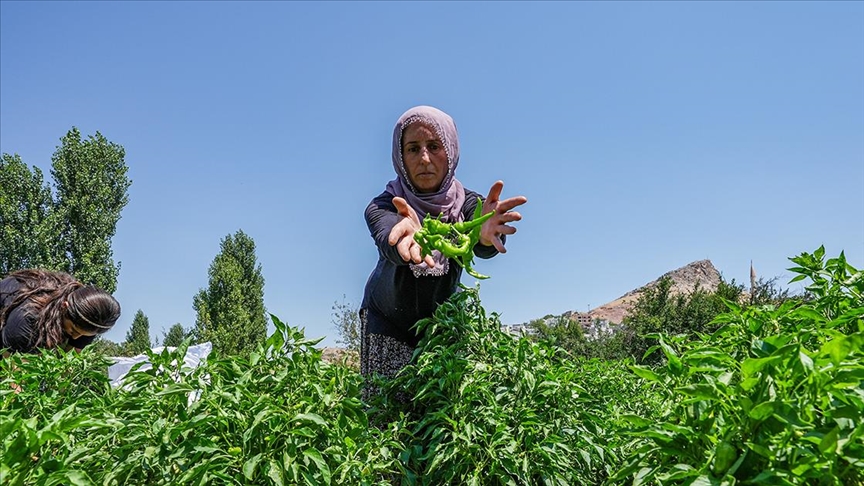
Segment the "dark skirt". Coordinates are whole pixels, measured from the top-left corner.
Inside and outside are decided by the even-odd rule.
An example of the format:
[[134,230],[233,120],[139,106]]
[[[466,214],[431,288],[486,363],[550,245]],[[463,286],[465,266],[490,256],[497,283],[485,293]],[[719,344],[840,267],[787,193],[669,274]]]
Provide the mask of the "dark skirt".
[[[394,338],[380,334],[367,333],[367,316],[366,309],[360,310],[361,333],[360,367],[361,375],[368,379],[377,374],[386,378],[392,378],[411,361],[415,348]],[[368,383],[363,388],[362,397],[364,401],[368,401],[371,397],[380,394],[380,389]]]

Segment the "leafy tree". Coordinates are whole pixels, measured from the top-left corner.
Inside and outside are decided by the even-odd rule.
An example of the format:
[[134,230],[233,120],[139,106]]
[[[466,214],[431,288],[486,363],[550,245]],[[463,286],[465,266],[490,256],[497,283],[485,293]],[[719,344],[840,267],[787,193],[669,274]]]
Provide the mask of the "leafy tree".
[[543,340],[560,347],[566,350],[572,354],[584,355],[587,342],[584,332],[580,323],[572,319],[565,315],[555,316],[550,315],[543,318],[530,321],[529,326],[534,329],[537,340]]
[[89,345],[87,349],[102,356],[109,357],[117,357],[127,355],[123,344],[120,344],[100,336]]
[[[538,341],[546,341],[564,349],[573,356],[579,356],[587,358],[598,358],[610,360],[623,358],[627,355],[623,348],[623,338],[620,332],[609,334],[601,333],[598,337],[589,338],[585,333],[580,323],[565,315],[560,316],[549,316],[529,322],[534,331],[534,339]],[[599,319],[594,319],[594,326],[600,326],[603,321]]]
[[186,338],[191,336],[191,331],[187,331],[180,323],[175,323],[163,337],[163,346],[170,347],[178,347]]
[[140,308],[135,315],[131,326],[126,336],[126,340],[123,344],[128,355],[132,356],[144,353],[146,351],[151,349],[156,344],[151,342],[150,337],[150,331],[149,320]]
[[[717,327],[710,324],[714,318],[728,309],[724,301],[739,302],[744,288],[733,280],[730,284],[722,280],[715,291],[709,291],[697,285],[691,292],[678,294],[672,293],[672,281],[668,276],[660,279],[656,285],[645,289],[635,304],[632,311],[624,318],[623,323],[625,335],[623,339],[626,352],[638,361],[642,361],[644,354],[657,342],[648,335],[656,333],[675,335],[681,334],[692,337],[699,333],[711,332]],[[654,361],[660,359],[660,353],[655,353],[647,360]]]
[[221,251],[214,259],[209,269],[209,285],[207,289],[201,289],[192,301],[197,314],[194,334],[198,342],[210,341],[218,352],[229,354],[244,354],[252,350],[265,339],[267,326],[266,310],[263,302],[264,282],[261,265],[257,263],[254,241],[240,229],[236,234],[226,236],[221,242]]
[[121,212],[128,201],[128,189],[132,182],[128,179],[124,147],[109,141],[99,132],[83,141],[77,128],[73,127],[61,140],[61,144],[52,156],[52,175],[55,185],[55,196],[44,182],[41,171],[35,167],[30,171],[17,155],[3,154],[0,164],[0,239],[8,249],[0,254],[0,275],[22,268],[39,267],[68,272],[83,282],[94,284],[111,293],[115,291],[120,264],[114,262],[111,244]]
[[762,305],[769,304],[778,306],[787,301],[795,299],[800,300],[809,300],[813,297],[809,295],[794,295],[787,289],[782,289],[777,283],[778,277],[767,280],[760,278],[750,290],[748,305]]
[[339,335],[337,343],[343,345],[348,351],[360,352],[361,332],[361,326],[359,314],[359,306],[355,306],[345,301],[345,295],[343,295],[343,299],[341,303],[335,301],[332,307],[332,322],[336,328]]
[[22,268],[50,267],[53,262],[50,247],[44,243],[57,238],[49,236],[48,222],[53,206],[53,202],[49,186],[43,183],[43,173],[34,165],[32,173],[18,155],[1,154],[0,159],[0,240],[3,244],[3,251],[0,257],[0,277]]
[[55,202],[60,238],[60,268],[82,281],[94,284],[108,292],[115,292],[120,263],[114,264],[111,242],[121,211],[128,202],[128,189],[131,183],[126,174],[128,169],[124,161],[125,151],[122,146],[110,142],[99,132],[83,142],[78,129],[73,127],[62,140],[62,144],[52,157],[52,174],[56,183],[57,198]]

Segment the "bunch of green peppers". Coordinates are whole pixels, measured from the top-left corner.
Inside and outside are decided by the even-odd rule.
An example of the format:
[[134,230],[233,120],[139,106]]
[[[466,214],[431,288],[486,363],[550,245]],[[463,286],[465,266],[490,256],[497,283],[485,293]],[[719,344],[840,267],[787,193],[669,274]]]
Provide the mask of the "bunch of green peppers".
[[421,247],[422,256],[430,255],[433,250],[437,250],[447,258],[452,258],[465,269],[468,274],[478,279],[485,279],[490,277],[478,273],[473,268],[473,248],[480,238],[480,232],[483,223],[494,215],[494,211],[482,215],[482,200],[479,196],[473,219],[468,221],[453,223],[446,223],[440,220],[440,215],[434,219],[428,213],[424,218],[422,227],[414,235],[414,239]]

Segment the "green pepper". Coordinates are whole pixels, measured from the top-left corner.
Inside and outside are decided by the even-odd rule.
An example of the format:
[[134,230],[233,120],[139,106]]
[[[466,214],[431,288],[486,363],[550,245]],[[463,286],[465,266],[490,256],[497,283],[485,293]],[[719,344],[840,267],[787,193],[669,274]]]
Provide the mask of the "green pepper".
[[452,226],[448,223],[446,223],[440,220],[440,214],[438,218],[432,218],[427,214],[424,218],[423,226],[426,231],[431,234],[448,235],[452,230]]
[[452,258],[465,269],[468,274],[478,279],[484,279],[489,277],[480,274],[473,270],[473,248],[479,241],[482,224],[494,215],[494,211],[482,215],[482,198],[478,198],[478,202],[472,220],[454,223],[448,223],[441,221],[440,216],[433,218],[428,214],[424,217],[422,226],[414,235],[414,239],[421,247],[421,254],[425,256],[429,255],[433,249],[438,251],[447,258]]
[[[477,218],[468,221],[453,223],[453,229],[460,233],[464,233],[474,229],[475,227],[479,227],[495,214],[494,210],[490,212]],[[478,207],[482,210],[482,206],[478,203]]]

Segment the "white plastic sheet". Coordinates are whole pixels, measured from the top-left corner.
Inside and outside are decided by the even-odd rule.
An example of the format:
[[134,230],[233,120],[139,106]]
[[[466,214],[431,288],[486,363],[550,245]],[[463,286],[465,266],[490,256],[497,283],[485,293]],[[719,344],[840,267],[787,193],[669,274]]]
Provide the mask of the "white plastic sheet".
[[[119,386],[123,378],[130,370],[135,365],[142,362],[146,363],[139,369],[144,370],[152,367],[148,360],[147,355],[143,354],[132,357],[112,357],[115,363],[108,367],[108,376],[111,381],[112,386]],[[212,350],[212,343],[207,342],[189,347],[184,358],[184,366],[194,368],[198,366],[209,354]],[[165,347],[152,348],[154,353],[158,354],[164,351]],[[168,347],[169,351],[173,351],[176,348]]]

